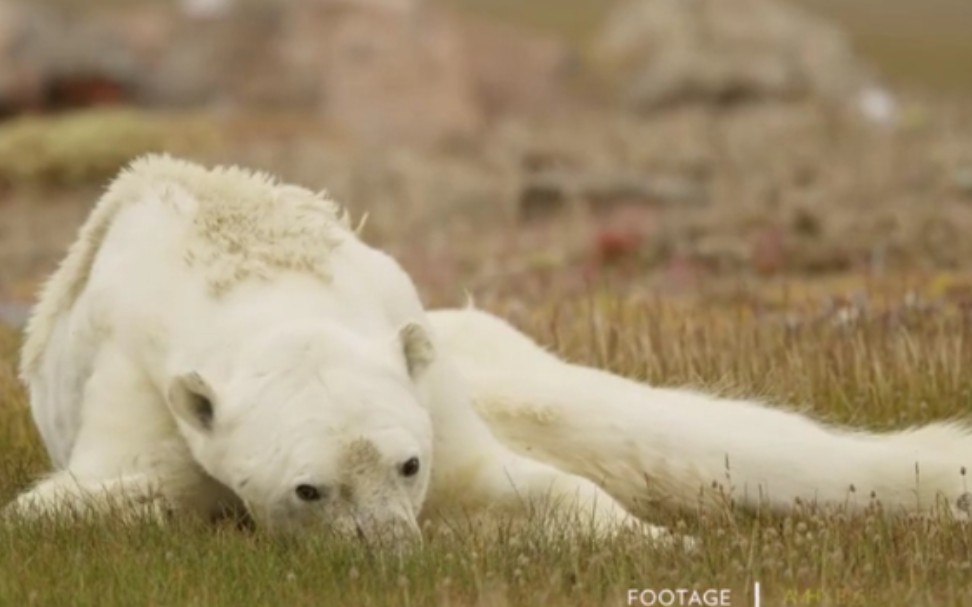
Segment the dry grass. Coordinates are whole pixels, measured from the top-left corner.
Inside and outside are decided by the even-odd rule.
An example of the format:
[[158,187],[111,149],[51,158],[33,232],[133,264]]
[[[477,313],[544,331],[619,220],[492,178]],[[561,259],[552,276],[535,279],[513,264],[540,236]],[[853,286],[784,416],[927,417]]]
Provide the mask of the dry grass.
[[[894,132],[863,128],[810,108],[774,106],[710,113],[688,109],[638,120],[604,114],[551,117],[536,124],[499,123],[472,147],[454,150],[359,149],[307,126],[303,117],[246,117],[213,123],[221,132],[222,146],[203,155],[273,171],[289,181],[329,189],[355,212],[372,214],[364,235],[400,258],[431,305],[461,304],[465,290],[570,358],[659,384],[704,386],[718,392],[761,396],[772,402],[800,406],[828,420],[882,430],[968,414],[972,380],[966,371],[972,363],[972,286],[964,273],[972,257],[970,192],[959,188],[955,177],[972,166],[969,113],[933,99],[906,98],[904,124]],[[749,605],[753,580],[762,582],[764,606],[972,605],[972,530],[949,519],[911,520],[871,512],[855,517],[800,508],[785,516],[727,510],[717,513],[659,512],[657,521],[703,539],[697,554],[659,550],[632,536],[609,542],[575,541],[524,532],[430,534],[422,548],[402,558],[320,534],[286,541],[229,527],[207,528],[190,521],[129,527],[111,523],[0,528],[0,605],[483,605],[626,605],[627,588],[731,588],[734,605]],[[26,154],[18,143],[0,172],[14,187],[0,186],[0,300],[27,299],[38,276],[50,270],[98,193],[95,186],[131,155],[143,151],[144,131],[152,149],[169,147],[156,124],[149,114],[105,147],[90,132],[64,140],[53,123],[31,122],[42,150],[53,140],[54,153]],[[639,174],[687,179],[704,186],[708,202],[695,206],[651,202],[620,220],[641,230],[642,240],[621,260],[606,261],[598,254],[599,233],[612,228],[610,216],[568,213],[544,224],[516,222],[517,195],[536,164],[576,173]],[[18,334],[0,326],[0,504],[48,468],[14,372]],[[938,73],[908,64],[920,53],[909,48],[931,48],[923,65],[943,64],[939,47],[962,37],[905,17],[893,25],[922,29],[920,40],[901,45],[865,13],[831,0],[813,0],[843,14],[886,69],[914,83]],[[585,38],[604,4],[598,0],[450,1]],[[888,2],[881,1],[881,24],[898,18]],[[86,188],[50,188],[49,181],[88,182]],[[964,74],[948,72],[941,86],[964,83]],[[109,158],[89,153],[92,143]],[[965,65],[952,54],[947,65]]]
[[[627,588],[730,588],[734,605],[748,605],[753,580],[762,583],[764,605],[870,605],[955,606],[972,604],[972,528],[948,519],[912,520],[870,512],[859,517],[802,507],[785,516],[731,510],[705,515],[692,512],[659,513],[659,520],[704,540],[694,555],[657,549],[634,537],[605,542],[566,539],[507,529],[490,535],[458,529],[454,534],[431,534],[422,548],[400,559],[360,545],[318,535],[284,541],[227,527],[212,529],[189,522],[131,527],[116,525],[22,526],[0,532],[0,603],[14,605],[261,605],[625,605]],[[568,357],[662,384],[690,384],[765,396],[776,402],[805,405],[824,418],[876,428],[888,428],[966,414],[972,380],[963,370],[972,365],[972,324],[967,308],[947,298],[926,301],[903,285],[867,290],[868,299],[794,294],[782,298],[774,289],[744,296],[657,300],[602,290],[572,303],[530,302],[523,308],[510,299],[496,307]],[[6,500],[46,466],[25,410],[22,393],[8,372],[0,375],[0,500]],[[14,366],[13,333],[0,334],[3,369]]]

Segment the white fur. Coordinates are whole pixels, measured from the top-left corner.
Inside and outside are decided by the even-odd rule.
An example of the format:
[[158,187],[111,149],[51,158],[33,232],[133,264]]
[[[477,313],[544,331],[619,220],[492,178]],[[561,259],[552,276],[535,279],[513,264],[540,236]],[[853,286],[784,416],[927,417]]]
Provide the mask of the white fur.
[[956,423],[938,423],[899,432],[879,434],[828,426],[801,414],[750,401],[718,398],[690,390],[656,388],[598,370],[563,362],[500,319],[473,309],[431,312],[429,316],[446,354],[452,358],[471,387],[476,409],[502,441],[515,450],[594,480],[633,511],[641,513],[661,504],[688,507],[711,505],[730,496],[738,505],[783,508],[792,506],[795,500],[856,508],[867,506],[874,496],[885,508],[928,512],[938,503],[947,504],[956,515],[968,516],[970,497],[964,470],[972,468],[972,430]]
[[[469,510],[523,509],[536,499],[552,497],[565,509],[578,507],[606,530],[627,524],[629,515],[592,482],[518,455],[501,445],[474,413],[464,385],[448,358],[439,355],[422,306],[409,278],[391,258],[359,242],[336,205],[320,195],[236,168],[207,169],[167,157],[152,156],[139,160],[117,178],[92,213],[64,262],[46,285],[27,331],[22,368],[37,426],[58,471],[15,500],[8,512],[25,517],[68,509],[98,510],[107,503],[158,504],[149,510],[190,510],[206,516],[244,509],[259,523],[280,530],[324,520],[341,529],[367,534],[376,529],[414,534],[418,519]],[[419,458],[420,471],[411,478],[401,474],[403,461]],[[320,499],[300,497],[299,485],[308,485]]]

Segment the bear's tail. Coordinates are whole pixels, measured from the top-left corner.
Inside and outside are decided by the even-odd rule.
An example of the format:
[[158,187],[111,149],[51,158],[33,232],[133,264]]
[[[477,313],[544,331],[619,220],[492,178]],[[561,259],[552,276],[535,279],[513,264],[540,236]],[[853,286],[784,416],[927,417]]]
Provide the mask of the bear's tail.
[[972,467],[972,429],[958,423],[940,423],[892,433],[871,433],[830,426],[802,414],[746,400],[722,399],[690,390],[655,388],[598,370],[562,362],[499,319],[475,310],[432,312],[433,325],[446,352],[453,356],[471,388],[478,412],[502,441],[518,452],[596,481],[635,512],[646,513],[656,506],[695,507],[729,501],[741,506],[782,509],[800,502],[861,509],[877,501],[884,508],[925,513],[944,503],[956,514],[967,516],[972,503],[966,471]]

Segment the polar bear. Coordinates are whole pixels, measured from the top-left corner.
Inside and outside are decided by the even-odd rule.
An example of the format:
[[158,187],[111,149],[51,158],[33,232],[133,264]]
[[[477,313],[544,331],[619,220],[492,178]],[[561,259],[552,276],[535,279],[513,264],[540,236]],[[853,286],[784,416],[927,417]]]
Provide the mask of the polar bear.
[[960,520],[972,515],[972,496],[965,471],[972,469],[972,428],[959,422],[942,422],[891,433],[872,433],[825,425],[805,415],[752,401],[718,398],[692,390],[653,387],[599,370],[567,363],[548,352],[499,317],[472,308],[434,311],[429,314],[442,354],[450,357],[470,390],[478,413],[505,445],[567,471],[596,481],[630,510],[640,515],[668,506],[690,510],[724,504],[729,497],[739,506],[779,509],[792,508],[796,501],[860,510],[878,500],[886,511],[933,513],[943,505]]
[[447,357],[441,355],[412,281],[393,259],[359,241],[339,206],[323,195],[236,167],[210,169],[171,157],[153,155],[135,161],[115,179],[92,212],[64,260],[43,289],[26,331],[20,375],[29,388],[31,412],[56,471],[19,496],[6,511],[16,518],[78,511],[165,514],[190,512],[209,517],[245,511],[258,526],[285,531],[321,522],[355,535],[414,537],[420,521],[462,512],[523,511],[542,499],[564,513],[577,512],[600,530],[624,529],[635,523],[630,514],[591,481],[517,454],[500,443],[474,411],[464,384]]

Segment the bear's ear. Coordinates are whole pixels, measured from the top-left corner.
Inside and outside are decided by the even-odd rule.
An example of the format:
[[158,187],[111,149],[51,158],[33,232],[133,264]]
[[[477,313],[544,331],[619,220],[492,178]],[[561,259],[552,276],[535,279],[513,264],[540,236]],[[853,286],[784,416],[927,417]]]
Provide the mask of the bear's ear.
[[215,396],[211,387],[197,372],[190,372],[175,376],[170,383],[167,396],[170,409],[176,418],[201,432],[208,433],[212,429],[214,414],[214,406]]
[[432,343],[424,327],[414,321],[404,325],[399,331],[398,336],[409,374],[413,379],[417,379],[428,367],[434,361],[435,353]]

